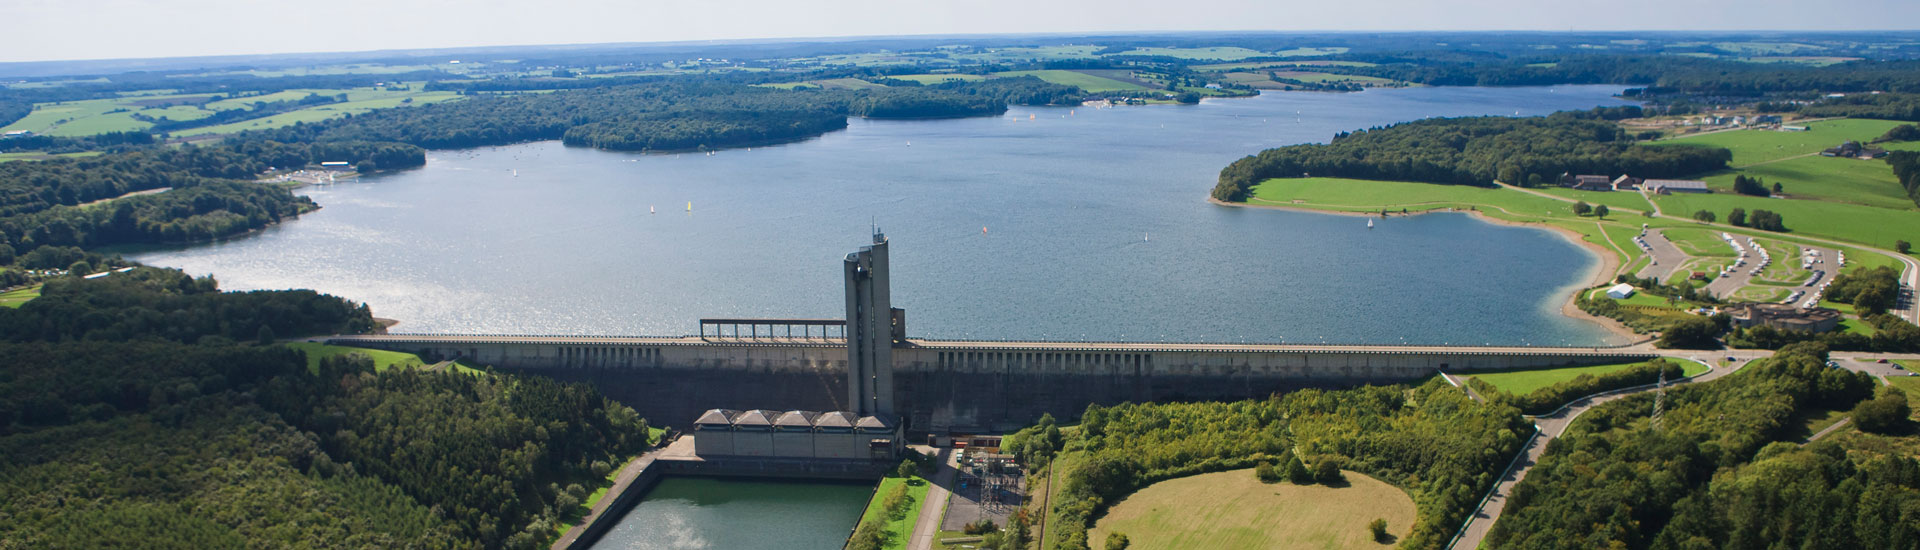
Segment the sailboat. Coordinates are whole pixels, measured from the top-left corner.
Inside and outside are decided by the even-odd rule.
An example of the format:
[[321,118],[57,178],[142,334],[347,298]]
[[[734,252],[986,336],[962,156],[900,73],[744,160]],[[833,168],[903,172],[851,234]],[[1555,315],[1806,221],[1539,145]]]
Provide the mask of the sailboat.
[[689,201],[687,204],[686,208],[689,213],[692,211],[692,203]]
[[650,205],[649,212],[650,210],[650,214],[654,214],[658,212],[655,209],[655,207]]
[[513,177],[517,177],[517,169],[513,169],[515,170],[512,170],[512,175]]
[[1367,221],[1367,228],[1371,230],[1374,226],[1374,222],[1370,217]]

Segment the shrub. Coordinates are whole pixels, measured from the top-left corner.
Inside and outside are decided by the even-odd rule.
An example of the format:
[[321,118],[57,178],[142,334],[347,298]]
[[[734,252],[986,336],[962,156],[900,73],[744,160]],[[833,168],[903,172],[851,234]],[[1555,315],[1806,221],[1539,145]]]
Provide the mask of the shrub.
[[1367,524],[1367,528],[1373,539],[1377,542],[1386,542],[1388,534],[1387,531],[1387,524],[1384,518],[1376,518]]
[[1855,424],[1863,431],[1878,433],[1890,433],[1897,432],[1906,427],[1911,411],[1903,391],[1893,388],[1885,388],[1878,397],[1859,402],[1852,410],[1851,415]]
[[1281,480],[1281,475],[1271,463],[1267,462],[1261,462],[1255,469],[1256,478],[1263,483],[1272,484]]

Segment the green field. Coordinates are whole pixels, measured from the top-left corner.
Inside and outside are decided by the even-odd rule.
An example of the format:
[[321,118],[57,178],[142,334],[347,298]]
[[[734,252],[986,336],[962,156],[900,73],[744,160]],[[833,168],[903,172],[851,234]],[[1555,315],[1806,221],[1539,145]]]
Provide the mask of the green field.
[[995,76],[1006,77],[1033,76],[1051,83],[1078,87],[1090,93],[1117,91],[1132,91],[1147,90],[1143,86],[1077,71],[1065,70],[1031,70],[1029,71],[1015,71],[995,73]]
[[[883,522],[883,530],[886,534],[887,543],[883,548],[890,550],[905,549],[907,546],[918,517],[925,502],[930,483],[921,477],[916,476],[911,478],[887,477],[882,479],[862,516],[861,524],[873,522]],[[907,494],[911,503],[904,514],[896,519],[890,519],[885,517],[882,505],[886,495],[895,487],[904,483],[908,484]]]
[[1914,203],[1896,180],[1889,165],[1882,161],[1824,157],[1815,155],[1770,162],[1739,169],[1716,172],[1703,178],[1718,193],[1732,193],[1734,176],[1741,174],[1761,178],[1769,189],[1777,182],[1782,186],[1782,192],[1789,198],[1834,201],[1903,210],[1914,208]]
[[1839,119],[1806,124],[1808,132],[1788,132],[1768,130],[1736,130],[1684,136],[1650,143],[1646,146],[1666,146],[1692,144],[1724,147],[1732,151],[1732,165],[1737,167],[1802,155],[1814,154],[1837,145],[1846,140],[1868,142],[1903,122],[1863,119]]
[[1087,534],[1094,547],[1101,548],[1109,532],[1123,533],[1131,540],[1130,550],[1187,549],[1257,549],[1390,548],[1392,544],[1373,541],[1365,525],[1376,518],[1386,520],[1389,533],[1404,537],[1416,519],[1416,507],[1408,495],[1396,487],[1356,472],[1345,472],[1349,485],[1335,488],[1324,485],[1265,484],[1258,481],[1250,468],[1173,479],[1149,485],[1116,503]]
[[453,92],[398,92],[353,100],[356,94],[349,94],[349,102],[321,105],[261,118],[239,121],[227,124],[178,131],[173,135],[181,137],[234,133],[246,130],[255,130],[277,128],[303,122],[310,123],[380,109],[423,105],[456,100],[461,97]]
[[1588,191],[1555,186],[1534,189],[1545,193],[1574,200],[1584,201],[1596,205],[1604,204],[1613,210],[1625,209],[1639,211],[1648,211],[1652,209],[1651,205],[1640,193],[1632,191]]
[[1663,232],[1664,236],[1682,252],[1694,257],[1720,257],[1731,258],[1737,256],[1732,247],[1721,238],[1721,231],[1710,229],[1668,229]]
[[31,287],[0,293],[0,307],[13,308],[19,308],[25,303],[39,296],[41,287],[38,284]]
[[5,127],[1,131],[27,130],[52,136],[85,136],[106,132],[144,130],[151,127],[152,123],[131,118],[136,114],[157,119],[198,120],[223,110],[251,109],[256,101],[298,100],[313,92],[323,95],[347,94],[348,102],[316,106],[259,119],[242,121],[214,127],[177,131],[180,136],[226,133],[247,129],[262,129],[290,125],[296,122],[311,122],[378,109],[405,105],[408,99],[415,105],[457,99],[458,95],[451,92],[422,92],[423,83],[413,83],[412,90],[387,90],[375,88],[290,90],[272,94],[216,100],[202,105],[169,103],[205,101],[211,94],[131,95],[116,98],[37,104],[29,115]]
[[395,366],[408,367],[417,367],[424,366],[424,362],[416,354],[389,351],[339,346],[310,342],[294,342],[285,344],[289,347],[300,350],[306,353],[310,370],[317,372],[321,360],[326,357],[338,355],[360,353],[373,359],[376,370],[383,371]]
[[1376,212],[1382,209],[1421,211],[1482,205],[1496,207],[1514,215],[1526,217],[1553,217],[1572,218],[1571,204],[1508,189],[1404,182],[1377,181],[1314,177],[1274,179],[1266,180],[1252,188],[1250,204],[1286,205],[1352,212]]
[[39,152],[24,152],[0,153],[0,162],[4,162],[22,160],[43,160],[51,158],[80,158],[97,156],[104,153],[101,151],[83,151],[85,152],[65,153],[50,155]]
[[1896,210],[1835,202],[1804,200],[1788,200],[1737,195],[1725,193],[1701,194],[1678,193],[1655,198],[1665,212],[1674,216],[1685,216],[1702,209],[1714,212],[1723,222],[1732,208],[1743,208],[1750,212],[1763,209],[1779,213],[1790,235],[1804,235],[1849,241],[1891,250],[1895,240],[1905,239],[1911,242],[1920,234],[1920,213],[1912,210]]
[[[1524,395],[1554,384],[1574,379],[1583,374],[1597,375],[1620,371],[1642,363],[1637,362],[1604,365],[1528,370],[1476,373],[1471,376],[1491,384],[1503,391],[1516,395]],[[1707,367],[1696,362],[1684,360],[1673,360],[1682,367],[1686,376],[1693,376],[1708,371]]]
[[1191,66],[1190,68],[1199,71],[1228,71],[1236,69],[1263,69],[1267,68],[1329,66],[1360,67],[1378,66],[1373,63],[1354,61],[1313,60],[1303,60],[1301,61],[1279,61],[1257,62],[1225,63]]

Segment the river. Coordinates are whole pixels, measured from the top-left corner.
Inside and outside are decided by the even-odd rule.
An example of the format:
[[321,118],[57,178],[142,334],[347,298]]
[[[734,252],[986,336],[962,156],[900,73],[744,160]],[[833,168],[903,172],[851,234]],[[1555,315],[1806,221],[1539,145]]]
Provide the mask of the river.
[[1189,106],[1014,108],[1001,117],[910,121],[853,119],[848,129],[801,142],[720,152],[649,155],[569,148],[555,141],[432,153],[423,168],[301,190],[324,208],[293,221],[227,242],[132,252],[138,261],[216,275],[226,289],[311,288],[369,303],[377,315],[401,320],[395,331],[500,334],[680,335],[693,332],[700,317],[841,317],[840,258],[864,242],[876,223],[893,242],[893,302],[907,309],[910,336],[943,338],[1268,342],[1591,345],[1615,339],[1596,325],[1559,314],[1566,292],[1599,265],[1595,255],[1545,230],[1492,225],[1455,213],[1384,219],[1371,231],[1356,217],[1221,207],[1204,200],[1224,164],[1271,146],[1324,141],[1337,132],[1435,116],[1526,115],[1623,103],[1609,85],[1544,88],[1414,88],[1345,93],[1274,93]]

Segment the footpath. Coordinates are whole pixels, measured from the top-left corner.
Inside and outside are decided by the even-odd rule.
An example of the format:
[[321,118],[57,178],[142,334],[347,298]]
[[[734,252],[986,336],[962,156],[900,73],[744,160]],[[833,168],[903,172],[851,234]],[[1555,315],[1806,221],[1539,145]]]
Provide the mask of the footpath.
[[929,480],[930,486],[920,508],[920,513],[908,542],[907,550],[932,550],[934,539],[938,534],[950,492],[949,488],[954,484],[957,476],[957,469],[953,461],[953,449],[950,447],[940,448],[937,456],[937,470]]

